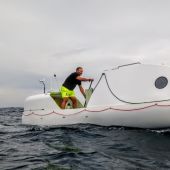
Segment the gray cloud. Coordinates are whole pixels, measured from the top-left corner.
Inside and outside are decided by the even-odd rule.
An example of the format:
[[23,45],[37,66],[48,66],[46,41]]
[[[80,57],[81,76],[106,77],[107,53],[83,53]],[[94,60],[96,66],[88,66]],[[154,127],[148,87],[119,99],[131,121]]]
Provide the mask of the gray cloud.
[[39,81],[39,80],[43,78],[46,79],[50,79],[47,77],[44,76],[46,75],[35,74],[37,73],[23,72],[9,72],[6,70],[2,71],[0,73],[1,80],[0,78],[0,87],[3,88],[3,87],[8,88],[6,87],[11,88],[16,88],[20,89],[19,88],[23,90],[26,89],[24,90],[33,89],[38,89],[40,88]]
[[64,58],[64,57],[67,58],[69,56],[71,56],[83,53],[84,52],[88,51],[92,48],[79,48],[75,49],[65,50],[57,52],[56,53],[52,55],[52,57],[56,57],[57,59]]

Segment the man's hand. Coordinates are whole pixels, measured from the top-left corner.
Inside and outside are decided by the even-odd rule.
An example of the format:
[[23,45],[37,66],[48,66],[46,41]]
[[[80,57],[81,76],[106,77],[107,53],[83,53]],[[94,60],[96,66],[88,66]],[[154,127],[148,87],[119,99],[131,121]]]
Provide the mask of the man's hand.
[[90,77],[88,81],[92,82],[93,81],[95,80],[91,78]]

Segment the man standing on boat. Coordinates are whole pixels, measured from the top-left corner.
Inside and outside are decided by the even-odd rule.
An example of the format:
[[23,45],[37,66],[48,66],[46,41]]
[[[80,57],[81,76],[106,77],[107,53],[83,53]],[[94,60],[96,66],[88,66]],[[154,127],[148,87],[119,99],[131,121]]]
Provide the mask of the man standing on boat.
[[64,82],[61,88],[62,101],[61,106],[62,109],[65,109],[66,104],[69,98],[70,98],[73,104],[73,108],[77,108],[77,100],[75,95],[74,88],[75,88],[77,84],[78,85],[81,93],[82,93],[85,98],[85,92],[81,84],[82,81],[93,81],[93,79],[91,78],[84,78],[80,76],[83,74],[83,68],[81,67],[77,67],[76,72],[73,73],[68,76]]

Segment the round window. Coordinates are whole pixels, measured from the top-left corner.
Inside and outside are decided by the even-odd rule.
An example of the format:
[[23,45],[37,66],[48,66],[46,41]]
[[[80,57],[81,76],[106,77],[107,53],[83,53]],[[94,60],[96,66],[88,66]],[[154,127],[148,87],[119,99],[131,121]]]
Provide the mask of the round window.
[[159,89],[162,89],[166,87],[168,83],[168,79],[166,77],[160,76],[162,77],[157,78],[155,82],[155,87]]

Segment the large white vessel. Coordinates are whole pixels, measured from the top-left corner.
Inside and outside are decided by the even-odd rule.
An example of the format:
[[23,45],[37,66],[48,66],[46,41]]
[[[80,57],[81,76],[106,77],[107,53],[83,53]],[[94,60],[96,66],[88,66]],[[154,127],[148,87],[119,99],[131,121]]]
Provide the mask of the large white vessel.
[[109,70],[105,70],[99,78],[99,80],[95,86],[86,90],[87,97],[85,106],[79,102],[78,107],[79,108],[73,109],[71,101],[68,102],[64,110],[60,108],[61,100],[61,96],[59,92],[54,92],[36,95],[28,97],[25,102],[24,111],[22,117],[22,123],[25,124],[46,126],[75,124],[82,123],[87,123],[106,126],[119,126],[143,128],[165,128],[170,127],[170,86],[169,82],[170,78],[170,67],[159,65],[149,65],[138,63],[133,63],[131,64],[123,65]]

